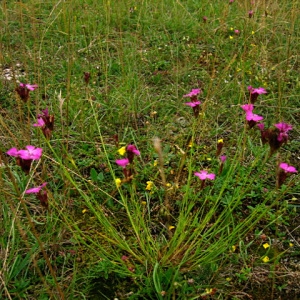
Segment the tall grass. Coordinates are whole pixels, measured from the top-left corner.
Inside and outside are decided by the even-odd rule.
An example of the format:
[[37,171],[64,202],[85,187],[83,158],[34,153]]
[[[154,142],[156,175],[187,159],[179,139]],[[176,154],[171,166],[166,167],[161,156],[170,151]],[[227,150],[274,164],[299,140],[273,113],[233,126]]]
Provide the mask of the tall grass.
[[[276,273],[282,262],[281,258],[297,255],[299,245],[295,243],[299,195],[297,174],[288,177],[281,187],[276,186],[280,163],[285,162],[298,168],[299,125],[298,26],[299,5],[297,1],[258,1],[252,4],[247,1],[158,1],[46,1],[1,2],[1,112],[0,116],[1,152],[1,251],[0,292],[5,299],[152,299],[199,299],[207,297],[222,299],[240,298],[244,295],[274,299],[286,288],[285,283]],[[266,128],[282,121],[294,125],[287,142],[271,157],[268,145],[262,145],[259,129],[248,127],[241,105],[249,102],[248,85],[266,88],[268,93],[260,96],[255,105],[255,113],[263,115]],[[22,150],[27,144],[43,148],[43,158],[34,162],[27,176],[6,153],[12,146]],[[132,176],[127,178],[114,160],[121,158],[119,148],[133,143],[141,153],[129,166]],[[47,107],[56,120],[51,140],[46,139],[40,129],[32,126],[37,116]],[[183,96],[194,88],[202,88],[200,116],[194,117]],[[246,286],[255,274],[255,267],[264,269],[269,296]],[[25,194],[25,190],[47,181],[48,210],[34,196]],[[25,104],[14,90],[21,82],[38,84],[38,89],[30,92],[30,99]],[[202,170],[216,174],[215,180],[202,182],[193,174]],[[223,152],[216,154],[219,139],[224,139]],[[286,276],[291,280],[293,270],[286,266]],[[219,160],[220,153],[228,156],[224,164]],[[84,72],[90,72],[90,80],[84,81]],[[249,19],[249,10],[255,13]]]

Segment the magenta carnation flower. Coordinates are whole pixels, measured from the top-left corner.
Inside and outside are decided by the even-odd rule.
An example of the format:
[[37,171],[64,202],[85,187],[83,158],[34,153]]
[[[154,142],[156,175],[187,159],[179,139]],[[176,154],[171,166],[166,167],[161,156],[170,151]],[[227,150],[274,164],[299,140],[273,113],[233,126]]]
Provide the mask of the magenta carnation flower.
[[122,159],[118,159],[115,161],[117,165],[122,166],[120,167],[124,168],[129,164],[129,160],[128,158],[124,158]]
[[40,186],[29,189],[26,190],[25,193],[26,194],[39,193],[43,187],[44,188],[47,184],[47,182],[46,182],[41,185]]
[[297,171],[295,167],[293,166],[291,166],[286,163],[280,163],[279,167],[287,173],[297,173]]
[[205,170],[203,170],[199,172],[195,172],[194,175],[198,177],[199,177],[200,180],[204,180],[208,179],[213,180],[215,179],[215,174],[213,173],[209,173]]
[[27,149],[25,150],[19,150],[18,153],[19,157],[25,160],[37,160],[41,158],[42,154],[42,148],[37,148],[33,146],[29,145],[25,147]]

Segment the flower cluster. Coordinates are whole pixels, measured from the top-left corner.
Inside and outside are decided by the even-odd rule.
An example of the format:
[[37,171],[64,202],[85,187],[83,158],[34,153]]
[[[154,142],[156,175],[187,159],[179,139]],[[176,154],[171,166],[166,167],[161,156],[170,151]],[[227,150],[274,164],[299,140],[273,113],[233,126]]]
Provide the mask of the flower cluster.
[[118,159],[115,161],[117,165],[118,165],[123,168],[123,171],[125,178],[126,181],[130,181],[132,179],[133,175],[133,169],[131,168],[127,168],[127,166],[133,163],[134,156],[138,156],[140,155],[140,151],[137,149],[135,145],[131,144],[130,144],[125,147],[123,147],[118,150],[119,154],[124,155],[126,152],[127,157],[122,159]]
[[201,93],[202,93],[201,89],[192,89],[191,92],[183,96],[184,98],[189,97],[191,101],[190,102],[186,102],[185,105],[192,107],[194,115],[196,118],[199,114],[200,110],[200,106],[201,102],[197,99],[197,96]]
[[262,123],[257,125],[261,133],[261,139],[263,144],[269,143],[270,148],[271,150],[271,154],[272,154],[278,150],[284,143],[287,143],[288,139],[288,131],[292,130],[292,126],[289,124],[282,122],[280,123],[274,124],[274,127],[266,129],[265,130],[265,125]]
[[39,127],[41,128],[44,135],[47,139],[50,139],[52,132],[54,128],[54,115],[50,115],[47,107],[45,110],[42,110],[42,114],[39,114],[37,118],[37,123],[33,124],[34,127]]
[[245,111],[246,115],[246,119],[248,123],[249,127],[250,128],[254,127],[258,122],[263,120],[263,117],[255,114],[253,113],[254,105],[252,104],[244,104],[246,105],[241,105],[241,108]]

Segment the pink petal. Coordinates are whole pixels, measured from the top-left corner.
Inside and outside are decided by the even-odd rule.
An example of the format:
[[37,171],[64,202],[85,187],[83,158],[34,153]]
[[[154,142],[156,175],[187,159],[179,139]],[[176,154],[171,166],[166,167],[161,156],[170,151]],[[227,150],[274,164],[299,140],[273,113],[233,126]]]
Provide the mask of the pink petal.
[[115,161],[117,165],[118,165],[124,168],[129,164],[129,162],[128,158],[123,158],[125,159],[119,159]]
[[293,126],[286,123],[282,122],[282,123],[275,124],[274,126],[278,129],[283,132],[288,132],[286,131],[292,130],[293,127],[291,127]]
[[35,84],[32,84],[34,85],[29,84],[27,84],[25,85],[28,90],[33,91],[39,86]]
[[248,112],[252,112],[254,108],[253,104],[244,104],[246,105],[241,105],[241,108],[247,113]]
[[184,97],[192,97],[196,96],[202,92],[201,89],[192,89],[191,92],[183,96]]
[[258,123],[257,126],[260,130],[260,131],[264,130],[264,124],[262,123]]
[[196,101],[194,102],[189,102],[183,103],[186,105],[191,107],[195,107],[200,105],[202,103],[200,101]]
[[39,193],[41,189],[47,185],[47,182],[44,183],[40,186],[34,188],[28,189],[25,191],[25,194],[38,193]]
[[221,155],[223,156],[220,156],[220,159],[223,164],[226,160],[227,158],[225,155]]
[[297,173],[297,171],[295,167],[291,166],[290,166],[286,163],[280,163],[279,167],[288,173]]
[[45,126],[45,123],[43,119],[42,118],[38,118],[37,121],[38,122],[32,125],[35,127],[41,127]]
[[13,148],[9,149],[6,153],[7,154],[14,157],[18,157],[19,155],[17,148]]

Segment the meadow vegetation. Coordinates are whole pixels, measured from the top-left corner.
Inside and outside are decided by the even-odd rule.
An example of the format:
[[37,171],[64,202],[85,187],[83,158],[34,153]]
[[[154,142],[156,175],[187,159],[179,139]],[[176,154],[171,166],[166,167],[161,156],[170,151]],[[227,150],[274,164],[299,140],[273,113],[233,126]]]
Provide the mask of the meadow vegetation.
[[300,141],[299,54],[300,2],[295,0],[230,0],[226,1],[166,0],[117,1],[107,0],[24,0],[0,2],[0,191],[0,299],[300,299],[300,292],[299,149]]

